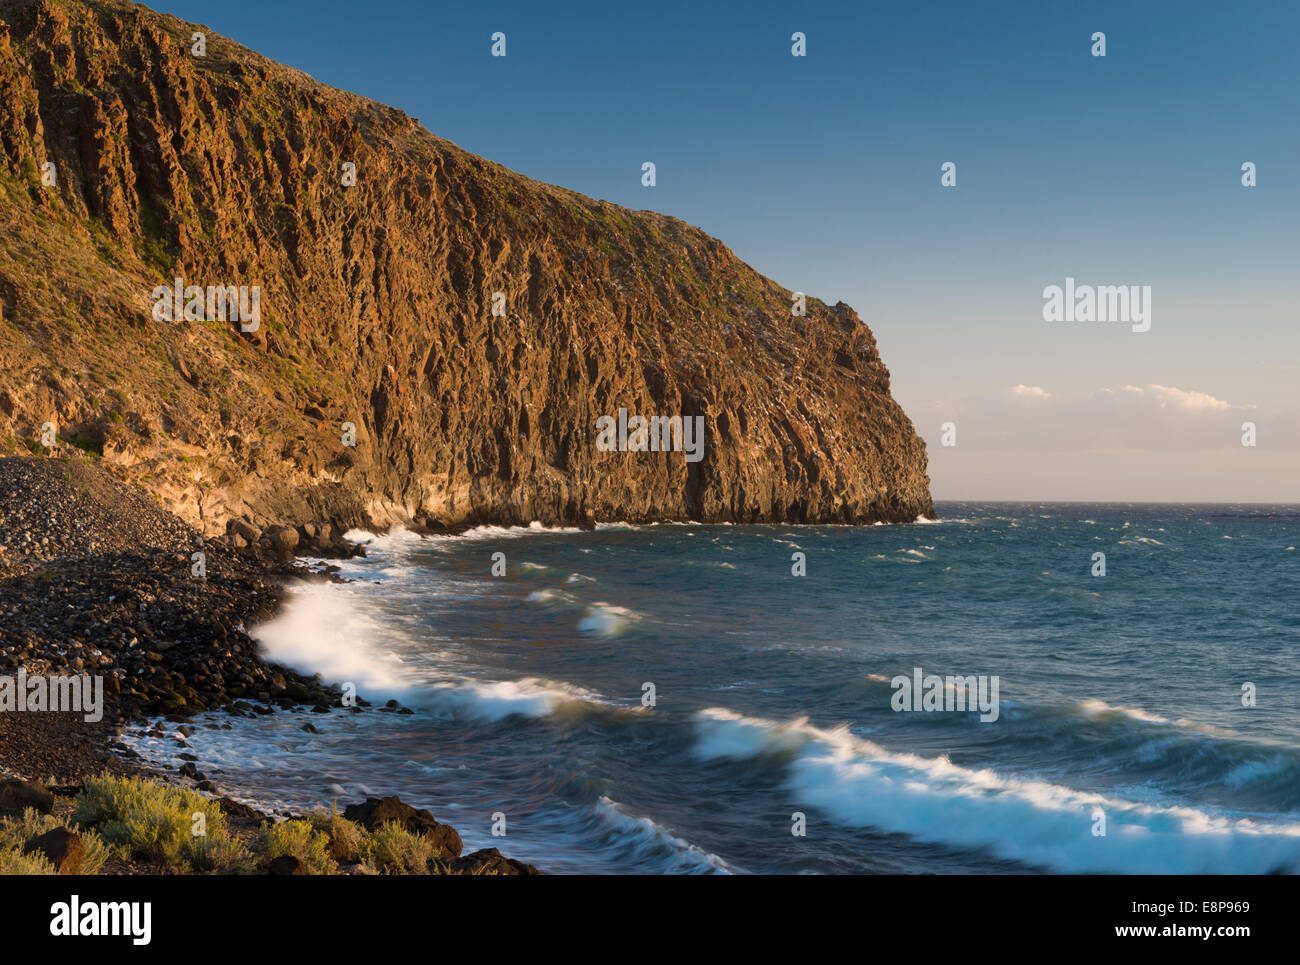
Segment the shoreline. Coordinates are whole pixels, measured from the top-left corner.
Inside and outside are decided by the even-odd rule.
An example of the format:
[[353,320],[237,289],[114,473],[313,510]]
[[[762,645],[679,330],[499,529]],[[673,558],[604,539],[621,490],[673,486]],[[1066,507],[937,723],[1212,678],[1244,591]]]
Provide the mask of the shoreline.
[[[102,679],[101,719],[88,721],[80,711],[0,710],[0,779],[20,782],[0,807],[0,817],[14,817],[21,809],[8,806],[21,801],[51,802],[45,813],[70,813],[76,792],[100,774],[145,778],[214,795],[230,819],[250,828],[277,819],[271,814],[225,798],[191,760],[170,772],[147,766],[119,739],[129,724],[144,724],[180,735],[177,751],[184,752],[184,730],[191,718],[210,710],[248,717],[283,712],[325,712],[342,704],[340,689],[264,659],[245,627],[267,621],[282,611],[292,582],[338,581],[329,562],[308,566],[295,557],[305,551],[320,561],[364,555],[364,549],[330,533],[299,533],[286,527],[248,539],[250,526],[231,523],[226,538],[203,538],[193,529],[93,463],[6,456],[0,466],[0,677],[96,677]],[[456,844],[450,873],[537,873],[536,869],[491,851],[461,857],[454,829],[394,798],[379,798],[412,827],[448,829]],[[127,862],[113,873],[160,873]],[[352,712],[377,711],[359,697]]]
[[[242,518],[228,521],[225,536],[207,537],[157,504],[155,496],[118,478],[96,462],[56,457],[0,457],[0,677],[91,677],[102,681],[101,719],[87,722],[79,712],[21,711],[0,705],[0,779],[15,779],[36,786],[27,796],[45,800],[44,784],[65,814],[87,780],[103,774],[144,778],[213,796],[233,820],[258,825],[300,817],[276,812],[253,793],[236,802],[206,777],[185,739],[198,715],[219,710],[236,717],[329,711],[344,706],[341,689],[268,659],[246,630],[281,615],[295,585],[345,581],[335,561],[366,555],[366,544],[346,539],[342,524],[279,525],[260,530]],[[378,538],[399,528],[421,537],[456,536],[495,526],[506,530],[537,528],[480,521],[457,526],[433,525],[425,520],[398,525],[367,525],[363,531]],[[122,739],[129,726],[140,726],[176,742],[174,766],[145,760]],[[536,873],[536,869],[488,849],[489,854],[455,858],[468,867],[500,873]],[[411,713],[392,700],[380,708],[358,697],[352,711]],[[609,526],[654,524],[589,522],[558,528],[578,532]],[[118,873],[159,873],[126,863]],[[661,525],[711,525],[700,521],[663,520]],[[0,822],[18,813],[0,806]]]
[[[539,526],[475,521],[452,526],[423,519],[397,524],[345,528],[342,523],[321,522],[258,528],[243,518],[227,521],[224,536],[208,536],[162,507],[154,494],[117,476],[95,461],[58,456],[0,456],[0,676],[102,678],[101,720],[85,721],[81,712],[21,711],[0,707],[0,780],[18,780],[34,787],[23,796],[46,799],[45,784],[64,813],[86,780],[104,774],[148,779],[214,796],[235,820],[259,824],[300,817],[274,813],[270,804],[231,800],[203,773],[185,738],[197,715],[215,711],[241,717],[329,711],[343,706],[341,689],[267,659],[245,628],[267,623],[283,613],[293,585],[345,581],[335,561],[365,556],[367,543],[349,541],[344,534],[357,528],[377,538],[401,528],[420,537],[458,537],[484,528],[531,529]],[[146,762],[122,739],[129,726],[142,726],[176,741],[176,767]],[[456,859],[498,873],[538,873],[535,868],[491,851]],[[690,520],[583,522],[544,528],[584,532],[607,526],[678,525],[737,525]],[[352,712],[411,712],[391,701],[380,708],[357,696]],[[770,521],[770,525],[858,525]],[[121,873],[153,873],[126,863]],[[0,822],[18,813],[0,806]]]

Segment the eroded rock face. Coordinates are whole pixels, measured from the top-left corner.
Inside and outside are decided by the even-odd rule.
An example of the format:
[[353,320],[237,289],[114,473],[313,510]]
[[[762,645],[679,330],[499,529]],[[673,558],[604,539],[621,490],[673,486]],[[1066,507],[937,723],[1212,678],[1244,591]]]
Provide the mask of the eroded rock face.
[[[0,446],[34,448],[44,423],[55,423],[62,445],[99,452],[117,474],[151,488],[176,514],[214,534],[238,516],[262,529],[286,523],[331,522],[336,526],[416,520],[445,524],[684,519],[711,521],[899,521],[931,513],[924,445],[893,398],[874,337],[849,306],[808,300],[806,317],[791,315],[792,293],[743,265],[722,243],[674,218],[629,210],[530,180],[434,137],[401,112],[322,85],[191,24],[117,0],[0,0]],[[642,415],[705,417],[705,445],[698,463],[679,452],[605,452],[596,447],[596,419],[623,409]],[[260,323],[254,332],[222,320],[156,321],[150,292],[180,277],[186,285],[260,287]],[[206,57],[189,52],[194,31],[206,32]],[[41,184],[45,163],[54,163],[55,186]],[[344,164],[355,164],[356,185],[344,186]]]

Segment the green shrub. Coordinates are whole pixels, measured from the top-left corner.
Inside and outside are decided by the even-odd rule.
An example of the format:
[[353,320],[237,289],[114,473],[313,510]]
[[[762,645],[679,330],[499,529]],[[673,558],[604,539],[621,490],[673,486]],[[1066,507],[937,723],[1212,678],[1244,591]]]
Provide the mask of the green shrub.
[[0,875],[52,875],[56,873],[53,865],[41,855],[35,854],[23,855],[20,849],[0,849]]
[[361,863],[364,859],[363,848],[366,832],[357,824],[344,818],[337,813],[337,805],[332,805],[330,812],[318,807],[307,816],[307,821],[317,830],[325,834],[330,844],[330,851],[339,861],[350,864]]
[[412,833],[394,822],[387,822],[379,828],[369,833],[364,843],[365,864],[371,873],[406,875],[445,874],[443,866],[434,859],[437,851],[432,840],[426,836]]
[[223,813],[217,803],[194,791],[136,777],[123,778],[107,775],[87,780],[75,801],[73,819],[78,825],[95,829],[106,843],[114,847],[124,860],[142,860],[166,864],[182,871],[208,870],[231,872],[246,871],[247,855],[245,850],[229,839]]
[[227,834],[223,833],[219,835],[208,835],[196,838],[188,853],[188,860],[193,870],[224,874],[253,874],[257,872],[255,858],[243,843]]
[[259,835],[265,852],[265,860],[269,861],[284,855],[293,855],[306,865],[309,875],[328,875],[337,873],[337,865],[328,853],[329,839],[325,833],[313,827],[312,822],[301,820],[290,820],[281,823],[265,826]]
[[[32,808],[26,808],[20,817],[6,819],[0,822],[0,849],[19,852],[18,858],[24,858],[20,853],[29,840],[54,829],[68,826],[60,818],[40,812]],[[110,851],[98,834],[91,830],[68,828],[79,835],[85,847],[80,874],[91,875],[97,874],[110,855]],[[54,873],[54,867],[49,865],[49,872],[27,872],[17,871],[4,873]],[[34,857],[39,861],[45,860],[38,855]]]

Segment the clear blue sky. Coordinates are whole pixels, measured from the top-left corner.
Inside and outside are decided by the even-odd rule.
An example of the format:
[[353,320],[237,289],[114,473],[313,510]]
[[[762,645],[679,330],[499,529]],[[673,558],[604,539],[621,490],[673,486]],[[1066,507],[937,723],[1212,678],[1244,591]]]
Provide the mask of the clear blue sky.
[[[701,3],[433,3],[416,0],[153,0],[156,8],[199,23],[325,82],[404,109],[435,134],[532,177],[618,203],[676,215],[717,236],[753,266],[789,288],[852,304],[875,331],[900,400],[929,444],[937,498],[1300,500],[1300,3],[1161,2]],[[1042,289],[1071,276],[1083,283],[1152,285],[1152,330],[1139,335],[1117,324],[1051,324],[1042,319]],[[1249,419],[1258,425],[1258,447],[1240,446],[1240,424]],[[940,447],[940,423],[957,423],[957,447]],[[507,58],[490,57],[492,32],[507,33]],[[940,164],[957,163],[957,187],[940,187]],[[658,186],[641,187],[640,164],[656,162]],[[806,33],[808,57],[791,57],[792,32]],[[1089,55],[1094,31],[1107,34],[1107,57]],[[1258,187],[1240,185],[1244,161],[1257,165]]]

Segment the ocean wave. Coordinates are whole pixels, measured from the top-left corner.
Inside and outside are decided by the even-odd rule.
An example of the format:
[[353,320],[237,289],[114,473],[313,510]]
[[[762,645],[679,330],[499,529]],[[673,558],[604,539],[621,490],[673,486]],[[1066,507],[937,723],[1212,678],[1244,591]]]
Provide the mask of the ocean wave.
[[630,845],[634,855],[639,858],[659,858],[663,852],[668,852],[669,861],[667,867],[663,867],[662,860],[655,863],[664,868],[662,873],[734,873],[733,868],[720,857],[684,840],[665,827],[647,817],[635,817],[626,813],[618,803],[602,795],[596,804],[596,814],[619,835],[624,846]]
[[[719,707],[696,714],[697,742],[693,750],[701,759],[777,757],[796,799],[846,827],[871,827],[942,845],[985,850],[999,857],[1064,872],[1181,873],[1259,873],[1300,870],[1300,823],[1260,821],[1189,808],[1142,804],[1035,780],[1014,778],[952,764],[949,760],[888,751],[841,728],[820,729],[803,718],[784,723],[741,715]],[[1106,835],[1093,834],[1097,813],[1105,814]]]
[[632,624],[641,619],[641,615],[631,609],[602,602],[597,602],[587,607],[582,618],[578,621],[577,629],[604,638],[618,637]]
[[1086,716],[1095,718],[1107,714],[1119,715],[1148,723],[1169,724],[1173,722],[1161,716],[1144,711],[1138,708],[1109,704],[1099,699],[1089,698],[1077,702],[1075,706]]
[[454,534],[422,534],[411,531],[399,525],[393,526],[387,533],[381,534],[358,528],[348,530],[342,537],[346,540],[364,545],[368,551],[372,549],[386,551],[424,544],[435,547],[454,541],[475,541],[516,538],[530,536],[584,533],[588,531],[578,527],[546,527],[538,521],[534,521],[527,526],[510,526],[482,525]]
[[[512,714],[539,717],[555,713],[574,703],[608,708],[621,706],[585,688],[535,677],[512,680],[485,679],[459,654],[433,647],[427,635],[416,636],[373,605],[369,584],[307,584],[295,587],[278,617],[250,631],[266,658],[305,674],[318,674],[330,684],[355,686],[356,694],[373,703],[395,698],[408,706],[456,716],[495,721]],[[598,604],[589,610],[590,631],[601,636],[616,636],[637,614],[620,607]],[[545,601],[560,592],[543,590],[529,596]]]
[[307,674],[318,673],[331,683],[354,683],[360,691],[403,697],[413,685],[401,656],[383,642],[400,637],[403,632],[366,606],[359,588],[346,584],[307,584],[295,588],[279,614],[272,620],[249,631],[267,659]]
[[520,715],[537,718],[550,716],[567,709],[580,710],[589,707],[614,708],[614,704],[593,691],[567,684],[539,678],[527,678],[505,681],[491,681],[462,678],[454,681],[446,681],[413,696],[411,705],[450,713],[457,717],[470,717],[487,722],[497,722],[513,715]]
[[1077,709],[1086,716],[1093,718],[1103,717],[1107,715],[1118,715],[1145,723],[1162,725],[1196,731],[1208,735],[1235,740],[1246,741],[1244,736],[1233,730],[1183,718],[1171,719],[1133,707],[1121,705],[1111,705],[1102,700],[1089,698],[1076,703]]
[[[1044,755],[1066,774],[1086,770],[1109,779],[1143,783],[1151,790],[1175,794],[1189,790],[1233,806],[1289,815],[1300,811],[1300,752],[1295,748],[1202,721],[1165,717],[1144,709],[1090,698],[1066,702],[1032,702],[1000,698],[999,717],[1007,727],[1000,740],[1009,754],[1018,751],[1032,758]],[[888,707],[894,676],[868,672],[863,678],[881,709]],[[946,727],[952,714],[923,715],[921,722]],[[953,690],[945,677],[944,690]],[[1225,788],[1241,793],[1224,795]]]
[[394,526],[387,533],[378,534],[362,529],[350,529],[342,536],[345,540],[366,546],[368,551],[374,549],[389,551],[420,544],[426,537],[399,526]]
[[588,532],[579,527],[546,527],[538,521],[534,521],[527,526],[507,526],[485,525],[472,528],[460,533],[448,535],[434,535],[425,537],[432,542],[438,543],[450,541],[476,541],[498,539],[509,539],[532,536],[571,534]]

